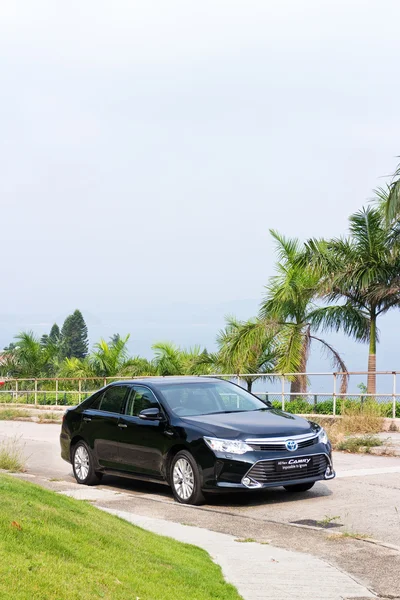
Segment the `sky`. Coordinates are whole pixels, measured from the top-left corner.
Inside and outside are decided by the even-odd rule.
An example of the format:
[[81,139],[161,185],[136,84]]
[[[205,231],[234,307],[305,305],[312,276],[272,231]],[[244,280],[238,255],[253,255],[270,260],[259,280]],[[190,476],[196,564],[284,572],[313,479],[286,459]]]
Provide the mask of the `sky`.
[[[28,328],[41,335],[78,307],[87,319],[91,342],[114,333],[130,334],[130,352],[151,355],[151,343],[166,338],[182,345],[204,344],[211,349],[228,313],[246,319],[256,314],[269,276],[274,273],[274,248],[269,228],[300,239],[345,234],[348,215],[370,201],[374,189],[395,169],[399,153],[399,83],[398,73],[400,4],[395,0],[241,0],[166,1],[124,0],[103,1],[3,0],[0,4],[0,165],[0,271],[3,291],[0,295],[0,348],[10,341],[17,331]],[[378,349],[378,369],[400,369],[398,342],[399,314],[395,312],[381,320],[381,343]],[[367,349],[337,334],[328,337],[343,354],[350,370],[366,369]],[[309,365],[316,370],[329,370],[329,365],[314,351]]]

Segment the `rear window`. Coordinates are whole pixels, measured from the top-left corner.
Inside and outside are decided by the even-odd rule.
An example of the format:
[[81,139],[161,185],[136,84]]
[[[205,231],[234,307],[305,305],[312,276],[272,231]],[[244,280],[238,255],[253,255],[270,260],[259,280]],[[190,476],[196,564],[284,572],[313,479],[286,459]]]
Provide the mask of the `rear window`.
[[113,386],[108,388],[95,399],[91,406],[92,409],[104,411],[108,412],[121,413],[123,406],[127,389],[127,386]]

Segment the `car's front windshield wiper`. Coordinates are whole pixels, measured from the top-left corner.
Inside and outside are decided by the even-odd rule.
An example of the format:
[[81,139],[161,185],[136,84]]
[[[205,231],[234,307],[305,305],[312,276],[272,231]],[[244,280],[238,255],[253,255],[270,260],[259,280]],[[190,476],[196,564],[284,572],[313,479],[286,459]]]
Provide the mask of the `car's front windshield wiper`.
[[247,410],[227,410],[223,411],[218,411],[206,413],[204,413],[200,416],[203,416],[215,414],[226,414],[233,413],[246,412],[250,412]]

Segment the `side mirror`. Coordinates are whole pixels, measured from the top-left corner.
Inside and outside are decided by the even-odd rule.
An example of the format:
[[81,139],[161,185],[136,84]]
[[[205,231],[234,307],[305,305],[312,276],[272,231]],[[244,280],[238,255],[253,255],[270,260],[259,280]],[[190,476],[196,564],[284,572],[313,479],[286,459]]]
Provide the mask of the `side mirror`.
[[139,414],[139,418],[145,420],[159,421],[163,421],[164,417],[160,410],[161,409],[154,407],[156,408],[150,408],[142,410]]

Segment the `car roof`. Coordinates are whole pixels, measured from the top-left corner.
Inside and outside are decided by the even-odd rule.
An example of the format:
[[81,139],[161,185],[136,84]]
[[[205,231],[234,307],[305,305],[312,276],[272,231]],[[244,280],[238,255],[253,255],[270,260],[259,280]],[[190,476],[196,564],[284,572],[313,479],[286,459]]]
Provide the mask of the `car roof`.
[[215,377],[201,376],[157,376],[159,377],[153,376],[155,377],[149,377],[139,378],[128,380],[122,380],[113,382],[113,384],[139,384],[148,385],[156,387],[159,385],[168,385],[194,383],[206,383],[212,381],[221,381],[220,379]]

